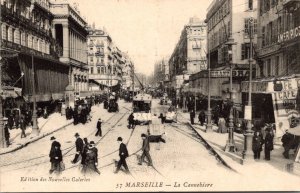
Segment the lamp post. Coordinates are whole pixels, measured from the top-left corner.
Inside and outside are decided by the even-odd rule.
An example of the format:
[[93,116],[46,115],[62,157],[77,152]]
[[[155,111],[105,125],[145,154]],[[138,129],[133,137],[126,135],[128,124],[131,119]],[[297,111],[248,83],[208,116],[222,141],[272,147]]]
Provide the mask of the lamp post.
[[233,82],[232,78],[233,62],[232,57],[233,49],[233,45],[236,45],[236,43],[233,38],[229,38],[227,43],[225,44],[228,45],[228,52],[230,67],[230,88],[228,93],[229,93],[230,112],[229,117],[229,122],[228,127],[229,125],[228,139],[225,147],[225,151],[230,152],[235,152],[236,150],[236,149],[234,141],[234,131],[233,112],[235,95],[235,90],[234,92],[232,86]]
[[34,65],[34,58],[33,54],[31,55],[32,59],[32,90],[33,104],[32,121],[33,122],[32,129],[32,134],[36,135],[40,134],[39,133],[37,122],[37,118],[36,105],[36,100],[35,85],[35,81],[34,76],[35,78]]
[[1,133],[0,131],[1,138],[1,142],[0,147],[3,148],[7,147],[6,141],[5,138],[5,133],[3,125],[4,125],[3,121],[2,108],[2,58],[0,55],[0,127]]
[[207,119],[206,132],[211,132],[212,130],[212,125],[211,120],[212,116],[211,109],[211,99],[210,82],[211,76],[210,59],[210,53],[209,44],[207,44],[208,50],[208,63],[207,61],[208,65],[208,102],[207,115]]
[[252,56],[253,52],[252,35],[252,29],[253,19],[252,16],[249,20],[249,30],[250,44],[249,63],[249,71],[250,69],[249,78],[249,85],[248,102],[248,106],[245,106],[245,119],[248,120],[247,125],[247,129],[244,134],[244,144],[243,159],[251,158],[253,156],[253,152],[251,150],[253,134],[252,127],[252,103],[251,99],[252,89]]

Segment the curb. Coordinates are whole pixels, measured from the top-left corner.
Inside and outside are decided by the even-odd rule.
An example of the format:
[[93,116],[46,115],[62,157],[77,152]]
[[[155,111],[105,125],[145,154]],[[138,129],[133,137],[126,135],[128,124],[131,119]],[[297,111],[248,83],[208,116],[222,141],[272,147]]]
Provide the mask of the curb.
[[72,122],[66,124],[50,132],[45,133],[34,138],[32,140],[18,146],[12,149],[7,150],[9,151],[1,152],[0,155],[1,155],[13,152],[23,148],[24,147],[31,143],[39,140],[49,135],[53,134],[53,133],[58,131],[72,124],[73,124],[73,120]]
[[221,162],[224,166],[237,173],[238,173],[238,172],[226,163],[224,159],[220,156],[212,146],[205,140],[193,126],[188,122],[186,123],[191,129],[192,127],[193,131],[197,133],[197,135],[200,139],[201,140],[205,143],[205,147],[210,151],[211,151],[217,160]]

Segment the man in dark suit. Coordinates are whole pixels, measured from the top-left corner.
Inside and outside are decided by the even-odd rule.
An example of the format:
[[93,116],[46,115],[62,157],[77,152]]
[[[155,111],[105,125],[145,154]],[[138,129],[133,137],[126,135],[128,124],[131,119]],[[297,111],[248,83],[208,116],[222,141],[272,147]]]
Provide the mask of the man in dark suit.
[[128,151],[126,145],[121,141],[123,140],[122,137],[118,137],[117,141],[120,143],[119,151],[119,155],[120,159],[118,162],[116,171],[113,173],[118,173],[118,172],[120,169],[123,164],[124,169],[125,167],[125,172],[128,173],[129,173],[129,171],[126,161],[127,156],[128,158]]
[[102,131],[101,126],[102,122],[100,118],[99,118],[97,124],[96,128],[97,126],[97,131],[95,135],[95,136],[99,136],[102,137]]
[[58,142],[57,142],[55,137],[53,136],[49,139],[52,141],[51,148],[51,149],[55,148],[53,147],[56,146],[60,148],[61,146],[62,145]]
[[143,133],[142,135],[141,133],[142,140],[143,138],[143,143],[142,150],[143,152],[141,156],[140,162],[137,164],[142,165],[142,161],[143,162],[145,157],[147,157],[148,161],[148,166],[152,166],[153,164],[152,165],[152,160],[150,154],[149,155],[150,147],[149,140],[147,135]]
[[84,144],[82,139],[80,137],[78,133],[75,134],[76,139],[75,143],[76,149],[76,153],[74,158],[72,162],[70,162],[74,164],[77,163],[79,157],[82,153],[83,152],[83,148]]

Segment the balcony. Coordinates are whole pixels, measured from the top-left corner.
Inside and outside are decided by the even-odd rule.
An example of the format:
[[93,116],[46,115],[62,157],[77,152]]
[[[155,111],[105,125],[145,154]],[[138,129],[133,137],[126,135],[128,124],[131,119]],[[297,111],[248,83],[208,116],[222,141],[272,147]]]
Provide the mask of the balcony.
[[201,46],[199,45],[192,45],[192,48],[195,49],[201,49]]
[[1,45],[2,47],[12,49],[12,50],[20,52],[24,54],[38,56],[48,59],[58,59],[55,56],[40,52],[36,50],[23,46],[19,44],[14,43],[6,40],[2,40],[1,43]]
[[1,15],[3,19],[1,20],[6,21],[8,21],[8,23],[14,22],[13,23],[17,24],[17,26],[23,26],[45,37],[49,37],[50,35],[50,29],[47,30],[40,27],[39,28],[38,21],[33,22],[29,19],[21,15],[19,10],[15,11],[17,12],[12,11],[14,10],[6,7],[7,6],[1,5]]
[[283,0],[283,6],[285,6],[292,3],[296,2],[300,2],[296,0]]
[[95,56],[104,56],[104,53],[102,52],[97,52],[96,51]]

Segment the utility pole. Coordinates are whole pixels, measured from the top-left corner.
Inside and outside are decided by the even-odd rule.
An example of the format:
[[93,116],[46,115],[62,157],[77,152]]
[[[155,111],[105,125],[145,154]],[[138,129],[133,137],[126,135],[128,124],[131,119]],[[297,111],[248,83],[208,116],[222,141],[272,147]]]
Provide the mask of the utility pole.
[[32,132],[34,135],[38,135],[39,133],[37,122],[37,118],[36,105],[36,100],[35,85],[35,81],[34,76],[35,78],[34,62],[34,58],[33,54],[31,55],[32,59],[32,80],[31,78],[32,82],[32,91],[33,103],[32,120],[33,123],[32,128]]
[[207,115],[207,119],[206,132],[210,132],[212,131],[211,116],[212,118],[211,107],[211,95],[210,86],[211,76],[210,59],[210,55],[209,42],[207,45],[208,49],[207,54],[208,52],[208,62],[207,60],[208,68],[208,102]]
[[1,142],[0,147],[2,148],[6,148],[7,146],[5,138],[5,134],[4,127],[2,110],[2,91],[3,93],[2,88],[2,58],[0,55],[0,128],[1,132],[0,133],[1,137],[0,135]]
[[236,150],[235,144],[234,141],[234,123],[233,119],[234,99],[233,85],[233,79],[232,75],[233,65],[233,45],[235,45],[236,44],[232,38],[229,38],[228,43],[226,43],[229,47],[228,51],[228,55],[232,57],[229,57],[230,69],[230,88],[229,92],[230,96],[229,98],[230,102],[230,107],[229,122],[229,126],[228,139],[225,147],[225,151],[230,152],[235,152]]
[[248,106],[245,106],[245,119],[248,120],[246,133],[245,131],[244,136],[244,145],[243,158],[246,159],[250,160],[253,159],[252,156],[253,155],[252,148],[252,140],[253,136],[252,125],[252,103],[251,99],[252,89],[252,58],[253,53],[252,32],[253,19],[252,16],[249,20],[249,30],[250,44],[249,63],[249,71],[250,69],[249,77],[249,81]]

